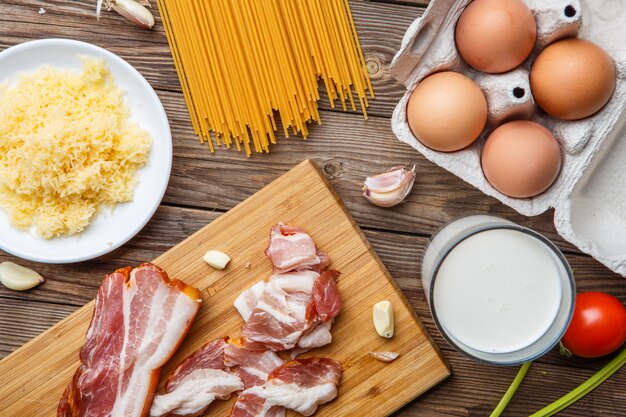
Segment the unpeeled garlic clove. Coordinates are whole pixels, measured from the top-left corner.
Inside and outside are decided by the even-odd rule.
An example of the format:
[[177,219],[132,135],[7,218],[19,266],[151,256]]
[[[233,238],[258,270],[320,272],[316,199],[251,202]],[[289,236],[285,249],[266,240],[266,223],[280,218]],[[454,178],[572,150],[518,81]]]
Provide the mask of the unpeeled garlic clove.
[[413,186],[415,178],[415,165],[412,170],[407,171],[405,166],[400,165],[392,168],[385,173],[366,178],[363,188],[363,195],[367,200],[376,205],[382,207],[391,207],[403,202],[411,190]]
[[385,300],[377,303],[373,306],[373,320],[374,326],[377,332],[381,337],[390,338],[394,335],[395,320],[393,307],[390,301]]
[[384,352],[369,352],[369,355],[376,359],[377,360],[388,363],[394,361],[399,355],[400,354],[396,352],[392,352],[386,351]]
[[115,11],[136,25],[146,29],[152,29],[155,23],[154,17],[148,9],[136,1],[132,0],[111,0],[110,7]]
[[33,270],[19,265],[12,262],[2,262],[0,265],[0,282],[5,286],[10,289],[18,291],[22,291],[30,289],[44,282],[44,278],[40,274]]

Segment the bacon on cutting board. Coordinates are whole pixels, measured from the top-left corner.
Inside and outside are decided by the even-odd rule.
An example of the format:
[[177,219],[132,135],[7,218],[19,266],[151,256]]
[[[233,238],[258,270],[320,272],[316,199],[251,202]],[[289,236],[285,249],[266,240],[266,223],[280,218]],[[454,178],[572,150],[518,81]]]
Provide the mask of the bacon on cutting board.
[[[247,348],[257,348],[261,346],[276,351],[288,350],[294,348],[302,334],[313,325],[315,313],[312,290],[315,281],[320,275],[313,271],[301,271],[284,274],[276,274],[272,276],[257,299],[253,309],[242,329],[242,335]],[[240,297],[247,297],[249,293],[245,290]],[[235,305],[239,304],[236,299]]]
[[233,392],[241,390],[245,388],[239,376],[228,372],[225,365],[225,351],[229,345],[226,339],[218,339],[204,345],[182,362],[168,378],[165,387],[165,393],[156,395],[150,411],[150,417],[159,417],[163,416],[172,417],[176,416],[195,417],[202,415],[213,401],[217,399],[224,400],[229,398]]
[[319,405],[332,401],[337,395],[337,387],[341,378],[342,370],[341,366],[336,360],[325,358],[313,358],[290,361],[273,371],[264,385],[246,389],[240,395],[231,412],[231,417],[267,417],[275,415],[286,408],[294,410],[306,416],[312,415],[317,409]]
[[200,306],[201,296],[198,290],[178,280],[170,280],[165,271],[150,263],[145,263],[136,268],[127,267],[118,270],[104,278],[98,292],[93,315],[80,356],[81,364],[64,392],[57,411],[57,417],[143,417],[148,415],[162,366],[176,351],[186,334]]
[[229,367],[231,372],[239,376],[243,382],[246,388],[264,384],[267,380],[270,373],[275,369],[285,363],[275,352],[268,350],[254,350],[245,348],[240,340],[236,340],[229,342],[225,350],[225,365]]
[[265,252],[273,265],[275,273],[283,273],[291,271],[310,270],[320,272],[326,268],[331,263],[328,255],[317,248],[313,240],[301,227],[284,225],[283,221],[271,228],[270,237],[270,242],[268,247]]
[[287,350],[295,348],[296,355],[315,347],[319,347],[330,343],[332,339],[330,331],[334,317],[338,314],[341,308],[341,301],[336,281],[340,273],[331,269],[320,274],[314,271],[303,271],[272,275],[267,283],[260,281],[240,294],[234,304],[246,322],[242,330],[245,347],[252,349],[261,349],[265,348],[277,351]]

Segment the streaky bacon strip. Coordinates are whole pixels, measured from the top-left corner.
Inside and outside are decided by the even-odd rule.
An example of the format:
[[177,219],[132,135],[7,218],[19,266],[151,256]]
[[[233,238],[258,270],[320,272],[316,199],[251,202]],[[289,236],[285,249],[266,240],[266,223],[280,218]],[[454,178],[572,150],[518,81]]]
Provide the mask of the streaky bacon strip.
[[228,399],[233,392],[244,389],[244,384],[238,376],[227,372],[225,364],[225,351],[229,345],[227,337],[207,343],[183,361],[166,380],[165,393],[156,395],[150,411],[150,417],[172,417],[177,416],[194,417],[202,415],[213,401],[217,399]]
[[271,229],[270,236],[270,243],[265,253],[273,264],[275,273],[284,273],[292,271],[309,270],[320,272],[326,268],[330,263],[328,255],[317,248],[313,240],[301,227],[285,225],[283,222],[279,222]]
[[198,290],[178,280],[170,280],[165,271],[150,263],[145,263],[134,269],[130,267],[119,269],[104,278],[97,294],[94,311],[84,344],[80,351],[81,364],[64,392],[57,410],[57,417],[103,417],[107,416],[144,417],[148,415],[162,366],[176,351],[186,334],[200,306],[202,296]]
[[246,388],[264,384],[267,380],[270,373],[285,362],[274,352],[269,350],[254,350],[245,348],[240,340],[236,340],[229,342],[225,350],[225,365],[229,367],[231,372],[239,376],[243,382]]
[[216,369],[221,370],[225,369],[224,359],[225,357],[225,350],[228,345],[228,337],[226,337],[206,343],[180,363],[176,369],[168,376],[165,385],[166,392],[170,392],[176,388],[188,375],[199,369]]
[[273,371],[264,385],[252,387],[243,391],[235,404],[231,413],[231,417],[265,417],[277,412],[276,408],[288,408],[296,411],[306,416],[310,416],[317,410],[318,406],[333,400],[337,395],[337,387],[341,378],[342,370],[341,366],[336,360],[325,358],[313,358],[290,361]]

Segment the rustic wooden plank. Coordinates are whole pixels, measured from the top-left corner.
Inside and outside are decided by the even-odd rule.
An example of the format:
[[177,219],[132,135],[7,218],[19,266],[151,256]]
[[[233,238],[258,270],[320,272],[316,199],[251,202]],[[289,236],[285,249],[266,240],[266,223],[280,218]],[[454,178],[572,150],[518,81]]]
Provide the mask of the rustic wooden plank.
[[12,299],[3,297],[0,300],[0,358],[4,357],[52,326],[73,312],[76,308],[75,306],[25,300]]
[[[0,2],[0,49],[33,39],[53,37],[60,37],[86,41],[108,49],[125,59],[139,70],[156,89],[181,91],[157,9],[153,9],[157,22],[154,29],[150,31],[135,27],[114,12],[104,12],[99,22],[95,19],[95,0],[62,0],[53,2],[26,0],[9,0]],[[422,14],[422,8],[391,4],[351,1],[352,10],[376,95],[368,112],[373,115],[390,116],[404,89],[393,80],[389,73],[389,64],[399,46],[406,29],[414,19]],[[330,109],[327,97],[322,93],[321,108]],[[38,13],[40,7],[47,9],[45,14]]]
[[[113,270],[123,266],[137,264],[143,261],[155,258],[222,214],[203,210],[165,206],[161,206],[149,224],[134,238],[127,244],[111,253],[92,261],[75,264],[57,265],[48,265],[21,260],[0,251],[0,262],[8,260],[36,269],[48,279],[45,283],[28,292],[14,292],[0,286],[0,300],[4,297],[38,301],[47,301],[80,306],[94,298],[102,277]],[[424,300],[419,280],[422,255],[427,241],[426,237],[364,229],[365,233],[418,313],[427,323],[430,319],[427,306]],[[586,255],[566,254],[568,260],[575,271],[579,291],[597,290],[611,293],[626,300],[626,281]]]

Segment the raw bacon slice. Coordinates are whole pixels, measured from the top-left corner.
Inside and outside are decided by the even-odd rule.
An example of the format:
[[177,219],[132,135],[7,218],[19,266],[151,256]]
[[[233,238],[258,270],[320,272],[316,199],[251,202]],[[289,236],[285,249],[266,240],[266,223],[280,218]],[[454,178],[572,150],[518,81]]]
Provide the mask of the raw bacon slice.
[[273,264],[275,273],[283,273],[291,271],[308,270],[313,270],[319,272],[323,270],[330,264],[330,260],[327,254],[318,250],[313,240],[302,228],[295,226],[288,226],[281,222],[277,222],[279,223],[271,229],[270,236],[270,243],[265,252]]
[[330,331],[332,320],[341,310],[341,301],[336,282],[340,272],[329,270],[318,274],[313,271],[303,271],[272,275],[268,283],[260,282],[243,292],[234,303],[236,307],[246,322],[242,331],[245,346],[250,349],[270,349],[275,351],[288,350],[299,346],[295,353],[296,356],[312,348],[330,343],[332,339]]
[[202,296],[198,290],[178,280],[170,280],[165,272],[154,264],[145,263],[134,269],[130,267],[120,269],[104,278],[97,295],[93,316],[80,355],[81,363],[64,393],[57,411],[57,417],[77,417],[81,416],[98,417],[143,417],[148,415],[158,380],[161,367],[176,351],[186,334],[200,306]]
[[305,332],[298,341],[297,347],[290,352],[290,358],[295,359],[300,355],[314,348],[324,346],[332,342],[332,338],[331,329],[334,319],[331,319],[323,323],[317,323]]
[[174,416],[197,417],[204,413],[210,404],[217,399],[228,399],[233,392],[244,389],[244,384],[238,376],[225,371],[225,350],[228,346],[227,339],[219,339],[206,344],[182,362],[168,378],[166,382],[164,394],[156,394],[150,412],[150,417]]
[[225,365],[231,367],[230,371],[240,377],[246,388],[264,384],[267,380],[270,373],[285,362],[274,352],[269,350],[252,350],[243,347],[241,341],[231,341],[225,349]]
[[294,410],[306,416],[310,416],[316,411],[318,406],[333,400],[337,395],[337,389],[342,373],[341,365],[335,360],[324,358],[315,358],[291,361],[274,370],[270,375],[268,382],[261,386],[256,386],[243,391],[235,404],[231,413],[231,417],[255,417],[268,416],[270,412],[276,412],[276,407],[282,407]]
[[247,322],[254,309],[260,296],[264,292],[266,285],[265,281],[260,281],[251,287],[243,291],[237,298],[234,303],[235,308],[237,309],[243,320]]
[[341,300],[337,286],[336,281],[340,275],[339,271],[332,270],[327,271],[323,271],[313,285],[313,297],[317,316],[321,322],[325,322],[335,317],[340,312],[342,305]]
[[314,282],[320,275],[313,271],[301,271],[287,274],[276,274],[271,277],[263,292],[258,298],[254,309],[243,327],[242,334],[247,348],[257,348],[260,344],[271,350],[278,351],[291,349],[295,347],[301,335],[314,323],[315,313],[312,294]]

